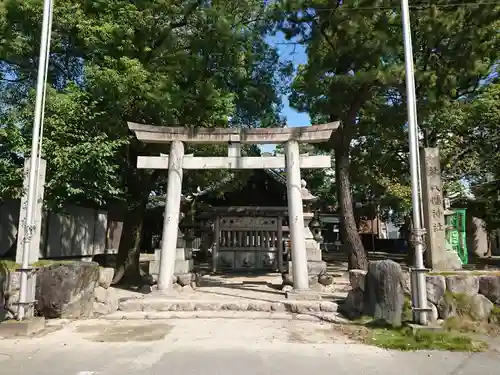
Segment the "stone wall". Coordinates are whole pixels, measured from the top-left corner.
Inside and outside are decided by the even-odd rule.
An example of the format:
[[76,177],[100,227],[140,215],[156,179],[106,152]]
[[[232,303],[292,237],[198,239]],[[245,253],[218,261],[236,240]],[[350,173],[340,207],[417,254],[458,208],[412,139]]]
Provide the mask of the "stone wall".
[[[446,319],[454,317],[459,317],[465,314],[469,315],[477,320],[488,320],[495,305],[500,306],[500,272],[474,271],[460,271],[462,272],[445,273],[431,273],[426,275],[426,288],[427,292],[428,306],[432,309],[431,320]],[[409,272],[404,272],[405,277],[404,288],[406,294],[410,294],[411,289]]]
[[94,316],[100,316],[110,314],[118,310],[118,297],[116,293],[115,289],[110,287],[114,276],[114,268],[108,268],[100,267],[99,271],[99,275],[98,284],[94,290],[93,311]]
[[[429,311],[428,316],[430,323],[451,318],[467,318],[477,321],[488,321],[496,318],[500,311],[500,272],[476,271],[455,271],[451,272],[431,273],[426,275],[426,287]],[[366,315],[385,320],[391,324],[397,325],[409,317],[404,315],[406,309],[411,308],[411,290],[410,275],[407,270],[402,270],[398,264],[389,260],[370,262],[368,272],[363,270],[349,270],[350,282],[352,288],[340,310],[350,318],[355,319],[362,315]],[[404,299],[406,294],[406,306]],[[407,313],[412,314],[410,309]]]
[[[112,312],[117,309],[118,301],[109,287],[113,276],[113,269],[99,268],[98,264],[91,262],[67,262],[56,264],[51,264],[37,269],[32,280],[31,286],[33,290],[32,295],[36,296],[35,314],[49,318],[65,318],[72,319],[91,318],[95,313],[99,314]],[[0,321],[11,318],[15,315],[17,308],[15,302],[19,301],[20,273],[0,263]]]
[[14,304],[19,300],[20,280],[21,276],[20,272],[16,272],[15,270],[11,270],[6,268],[0,267],[0,321],[9,318],[13,317],[12,311],[13,312],[17,311],[17,305]]

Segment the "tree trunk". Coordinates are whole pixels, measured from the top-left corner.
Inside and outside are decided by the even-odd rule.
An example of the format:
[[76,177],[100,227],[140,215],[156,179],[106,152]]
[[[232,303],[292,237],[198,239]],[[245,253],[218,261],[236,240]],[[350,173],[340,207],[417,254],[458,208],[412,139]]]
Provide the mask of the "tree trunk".
[[412,237],[413,223],[411,213],[406,216],[404,221],[402,233],[408,247],[408,252],[405,260],[408,266],[412,267],[415,263],[415,249],[413,245]]
[[358,269],[367,270],[368,266],[368,262],[365,250],[358,232],[354,212],[350,178],[350,163],[349,154],[350,142],[344,135],[340,135],[342,140],[335,145],[335,167],[340,218],[340,228],[343,242],[348,251],[348,269]]
[[125,217],[122,230],[117,257],[115,273],[113,284],[123,281],[132,284],[138,285],[143,284],[143,273],[140,268],[141,237],[147,202],[147,198],[142,197],[139,202],[135,202],[130,205]]

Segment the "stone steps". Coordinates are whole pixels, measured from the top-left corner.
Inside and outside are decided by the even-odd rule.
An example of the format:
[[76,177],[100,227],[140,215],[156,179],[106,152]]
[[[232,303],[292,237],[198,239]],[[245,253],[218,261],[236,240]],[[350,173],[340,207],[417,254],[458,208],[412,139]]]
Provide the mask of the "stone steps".
[[170,312],[203,311],[221,312],[224,311],[240,311],[294,313],[305,313],[318,312],[333,313],[337,312],[338,307],[337,303],[328,301],[266,301],[258,300],[252,301],[240,299],[228,300],[197,300],[177,299],[161,297],[154,297],[150,298],[135,298],[121,299],[118,306],[119,312]]
[[112,314],[101,316],[100,320],[161,320],[184,319],[234,319],[257,320],[257,319],[274,320],[323,322],[338,323],[347,323],[347,321],[336,313],[332,312],[313,312],[305,314],[298,314],[286,312],[272,312],[250,311],[178,311],[146,312],[143,311],[129,312],[118,311]]

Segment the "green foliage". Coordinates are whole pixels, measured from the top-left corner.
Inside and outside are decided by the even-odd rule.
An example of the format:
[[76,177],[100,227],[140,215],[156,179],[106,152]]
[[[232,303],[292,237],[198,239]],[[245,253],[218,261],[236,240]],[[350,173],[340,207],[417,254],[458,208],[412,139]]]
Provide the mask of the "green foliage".
[[[381,0],[346,0],[341,3],[321,0],[307,1],[280,1],[276,11],[277,28],[285,32],[290,39],[306,45],[309,62],[299,68],[299,73],[292,85],[291,104],[299,110],[309,112],[312,118],[321,122],[338,119],[344,122],[344,144],[350,144],[351,178],[356,190],[363,192],[371,190],[379,199],[382,209],[407,211],[409,207],[409,193],[408,136],[406,130],[406,101],[402,31],[399,4],[393,7]],[[438,144],[443,148],[444,172],[447,190],[455,193],[460,190],[459,177],[471,163],[470,159],[460,158],[456,146],[462,140],[455,130],[465,127],[461,122],[461,113],[457,112],[450,118],[457,126],[451,127],[443,113],[450,113],[449,108],[457,106],[456,99],[472,97],[480,88],[482,80],[488,75],[499,58],[500,42],[499,34],[500,6],[496,4],[471,5],[469,1],[459,1],[450,6],[445,0],[412,2],[411,19],[417,100],[419,123],[432,144]]]
[[[495,229],[500,227],[500,218],[498,214],[500,207],[499,199],[500,193],[500,165],[498,161],[500,156],[500,150],[499,146],[500,136],[498,130],[500,126],[500,84],[494,82],[479,89],[475,95],[443,105],[440,111],[432,114],[431,120],[435,125],[435,133],[442,157],[443,176],[447,193],[455,196],[459,204],[467,205],[471,213],[485,219],[488,229]],[[466,181],[470,186],[474,198],[469,202],[462,184],[458,184],[457,181]]]
[[[307,187],[311,193],[319,198],[317,204],[322,207],[329,205],[336,206],[337,199],[334,182],[335,178],[334,172],[334,168],[328,168],[324,169],[315,169],[303,170],[301,171],[302,179],[306,181]],[[330,153],[312,144],[299,144],[299,150],[301,154],[316,155],[327,155]],[[277,145],[275,151],[275,155],[284,155],[283,145]]]
[[[167,147],[142,145],[131,137],[125,121],[131,121],[168,126],[209,127],[246,126],[254,127],[280,126],[281,93],[287,84],[288,65],[279,63],[278,53],[264,41],[262,22],[266,9],[262,2],[252,1],[238,2],[237,6],[230,1],[137,1],[132,3],[124,0],[82,2],[73,0],[62,0],[55,3],[44,136],[43,155],[48,161],[47,198],[53,206],[69,201],[101,206],[120,201],[132,206],[151,190],[164,191],[164,180],[160,175],[135,169],[137,155],[169,152]],[[2,4],[0,15],[0,65],[2,100],[0,104],[0,172],[0,194],[13,197],[20,187],[19,168],[27,151],[31,132],[34,95],[32,91],[36,71],[41,21],[42,2],[38,0],[8,0]],[[188,191],[221,179],[226,173],[201,171],[188,174],[185,186]],[[197,154],[216,155],[224,151],[219,147],[196,148]]]

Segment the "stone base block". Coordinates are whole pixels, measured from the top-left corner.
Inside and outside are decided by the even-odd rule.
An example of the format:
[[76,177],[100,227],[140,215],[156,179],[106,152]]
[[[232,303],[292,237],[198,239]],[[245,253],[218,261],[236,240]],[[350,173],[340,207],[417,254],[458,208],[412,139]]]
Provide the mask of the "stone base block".
[[[326,262],[322,261],[308,261],[307,263],[308,275],[311,276],[318,276],[318,275],[326,273],[327,267],[327,266]],[[292,275],[293,271],[292,262],[288,262],[288,266],[289,274]]]
[[453,251],[444,251],[440,254],[426,254],[426,255],[428,261],[428,265],[434,270],[442,271],[451,270],[458,270],[462,269],[462,264],[460,259],[457,253]]
[[322,298],[320,294],[316,292],[310,290],[302,291],[293,290],[291,291],[287,291],[285,295],[287,299],[302,301],[321,300]]
[[193,260],[176,260],[175,264],[174,273],[175,274],[186,274],[192,272],[194,264]]
[[[192,260],[176,260],[175,265],[174,273],[179,274],[187,273],[192,271],[194,265],[194,261]],[[160,263],[159,261],[153,261],[149,263],[149,273],[152,275],[156,275],[159,273],[159,269]]]
[[311,240],[315,242],[313,243],[308,243],[306,240],[306,248],[307,260],[310,261],[322,261],[322,251],[319,246],[317,242],[315,240]]
[[[176,260],[188,260],[192,259],[192,251],[183,247],[177,247],[176,250]],[[155,252],[154,257],[155,261],[160,261],[161,251],[161,249],[155,249]]]
[[426,326],[420,325],[421,324],[410,323],[405,324],[411,329],[414,334],[418,331],[428,331],[439,332],[444,330],[442,326],[438,324],[430,324]]
[[35,317],[20,321],[14,320],[8,320],[0,323],[0,337],[7,338],[7,337],[24,336],[28,336],[36,333],[42,331],[45,327],[45,318],[39,317]]
[[[176,260],[175,264],[174,273],[175,275],[191,273],[193,269],[194,265],[194,261],[192,260]],[[157,280],[157,277],[159,273],[159,261],[153,261],[149,263],[149,274],[154,278],[152,279]]]

